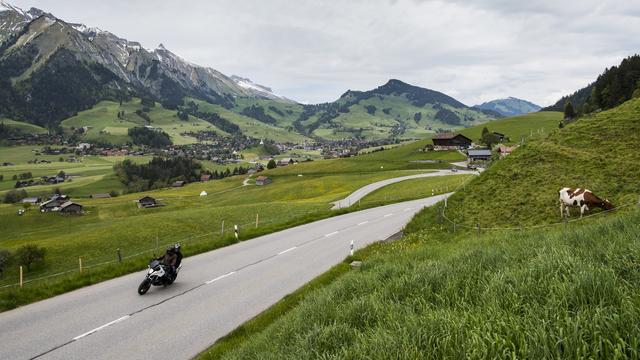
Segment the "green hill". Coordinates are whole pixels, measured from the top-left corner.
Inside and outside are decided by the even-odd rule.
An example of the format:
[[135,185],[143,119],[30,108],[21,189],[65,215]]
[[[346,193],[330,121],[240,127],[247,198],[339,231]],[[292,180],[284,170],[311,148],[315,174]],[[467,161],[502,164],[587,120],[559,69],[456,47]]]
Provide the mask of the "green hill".
[[491,131],[499,132],[506,135],[508,139],[504,143],[509,144],[520,143],[523,137],[527,139],[533,135],[537,136],[542,133],[547,133],[557,128],[559,123],[562,119],[562,112],[536,112],[534,113],[495,120],[489,123],[479,125],[469,128],[461,130],[460,133],[468,137],[476,142],[481,138],[482,130],[485,126]]
[[34,134],[45,134],[48,132],[45,128],[32,124],[28,123],[4,118],[0,118],[0,124],[4,125],[10,129],[15,129],[21,133]]

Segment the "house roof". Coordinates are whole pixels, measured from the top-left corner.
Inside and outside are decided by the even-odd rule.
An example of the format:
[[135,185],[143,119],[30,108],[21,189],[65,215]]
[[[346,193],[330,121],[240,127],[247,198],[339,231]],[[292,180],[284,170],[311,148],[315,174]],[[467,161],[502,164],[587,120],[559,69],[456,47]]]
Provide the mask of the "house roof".
[[262,181],[269,180],[269,178],[265,176],[258,176],[256,179],[256,181]]
[[468,155],[471,156],[491,156],[491,150],[487,149],[476,149],[474,150],[468,150]]
[[28,197],[30,198],[25,198],[20,201],[23,203],[36,203],[40,201],[40,198],[34,197]]
[[153,197],[149,196],[145,196],[141,198],[137,201],[139,202],[146,201],[144,200],[150,201],[154,201],[155,203],[155,199]]
[[433,138],[433,139],[442,140],[448,140],[453,139],[459,136],[471,141],[472,140],[462,134],[456,133],[437,133]]
[[76,205],[82,207],[81,205],[70,201],[68,201],[64,203],[59,207],[62,209],[66,208],[72,205]]

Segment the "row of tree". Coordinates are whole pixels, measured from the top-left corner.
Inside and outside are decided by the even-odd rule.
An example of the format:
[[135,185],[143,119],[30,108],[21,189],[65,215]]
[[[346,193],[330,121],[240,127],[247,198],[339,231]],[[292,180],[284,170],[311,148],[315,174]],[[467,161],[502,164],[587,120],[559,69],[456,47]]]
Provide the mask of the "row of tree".
[[166,187],[176,181],[185,181],[190,182],[198,180],[202,171],[202,165],[198,162],[192,159],[184,157],[165,158],[159,157],[155,157],[147,164],[135,164],[131,160],[127,159],[114,165],[114,170],[119,180],[128,187],[129,192],[137,192]]
[[37,264],[44,263],[46,251],[45,247],[39,247],[32,244],[26,244],[16,249],[13,253],[6,249],[0,249],[0,278],[2,278],[6,267],[13,264],[17,266],[21,266],[25,267],[27,271],[31,271],[32,265]]

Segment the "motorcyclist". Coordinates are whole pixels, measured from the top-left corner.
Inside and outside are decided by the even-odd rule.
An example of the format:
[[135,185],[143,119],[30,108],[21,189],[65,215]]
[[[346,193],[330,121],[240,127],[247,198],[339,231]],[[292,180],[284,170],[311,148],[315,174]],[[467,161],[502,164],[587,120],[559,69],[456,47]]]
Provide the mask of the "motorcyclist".
[[175,279],[176,275],[176,269],[178,261],[178,256],[175,246],[170,246],[166,251],[164,255],[157,259],[162,262],[167,268],[169,274],[168,274],[171,279]]

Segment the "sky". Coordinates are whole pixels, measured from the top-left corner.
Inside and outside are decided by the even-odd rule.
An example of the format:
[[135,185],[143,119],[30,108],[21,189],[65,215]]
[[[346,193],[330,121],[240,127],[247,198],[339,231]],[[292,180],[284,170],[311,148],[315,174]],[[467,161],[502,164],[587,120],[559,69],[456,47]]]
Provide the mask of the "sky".
[[546,106],[595,80],[605,69],[640,51],[640,0],[529,0],[525,2],[508,0],[215,0],[109,0],[7,0],[24,9],[36,7],[51,13],[61,19],[103,29],[153,50],[161,43],[168,49],[191,62],[218,70],[228,75],[239,75],[271,88],[277,93],[303,103],[332,102],[347,90],[370,90],[394,78],[419,86],[443,92],[469,105],[512,96]]

